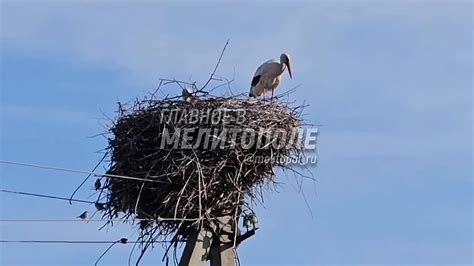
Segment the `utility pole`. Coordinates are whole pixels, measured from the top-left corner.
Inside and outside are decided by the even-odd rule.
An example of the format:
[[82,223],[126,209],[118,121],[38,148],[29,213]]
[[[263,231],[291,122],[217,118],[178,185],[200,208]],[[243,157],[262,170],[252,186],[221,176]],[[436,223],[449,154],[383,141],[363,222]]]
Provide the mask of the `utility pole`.
[[[236,249],[239,244],[248,238],[255,234],[256,229],[253,229],[241,235],[239,233],[238,225],[234,221],[231,216],[225,216],[217,218],[217,225],[210,229],[203,227],[194,231],[189,237],[178,266],[203,266],[210,259],[210,266],[234,266],[236,262]],[[237,232],[237,236],[234,240],[235,232]]]
[[209,259],[212,266],[234,266],[236,254],[235,255],[234,236],[234,228],[233,221],[231,216],[224,216],[217,219],[217,226],[213,226],[213,230],[203,227],[192,233],[188,239],[179,264],[181,266],[202,266]]

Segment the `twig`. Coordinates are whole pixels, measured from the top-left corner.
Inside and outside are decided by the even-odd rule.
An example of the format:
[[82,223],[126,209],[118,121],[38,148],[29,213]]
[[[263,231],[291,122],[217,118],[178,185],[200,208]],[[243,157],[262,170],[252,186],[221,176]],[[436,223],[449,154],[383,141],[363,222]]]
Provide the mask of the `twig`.
[[108,155],[107,151],[95,166],[92,170],[80,184],[73,192],[70,197],[69,202],[71,204],[72,204],[72,200],[75,194],[85,183],[92,175],[95,170],[96,170],[106,157]]
[[204,91],[204,90],[211,81],[212,80],[213,80],[215,74],[218,68],[225,51],[228,44],[230,40],[227,40],[227,41],[224,46],[222,50],[218,60],[214,68],[214,69],[206,83],[204,85],[199,91]]

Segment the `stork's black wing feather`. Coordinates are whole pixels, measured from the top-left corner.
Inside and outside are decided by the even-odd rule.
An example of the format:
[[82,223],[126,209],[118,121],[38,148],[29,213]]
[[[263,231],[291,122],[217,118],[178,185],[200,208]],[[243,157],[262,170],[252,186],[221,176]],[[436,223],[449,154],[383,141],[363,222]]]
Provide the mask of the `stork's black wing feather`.
[[254,77],[253,78],[251,85],[252,87],[257,85],[261,77],[261,75],[258,75]]

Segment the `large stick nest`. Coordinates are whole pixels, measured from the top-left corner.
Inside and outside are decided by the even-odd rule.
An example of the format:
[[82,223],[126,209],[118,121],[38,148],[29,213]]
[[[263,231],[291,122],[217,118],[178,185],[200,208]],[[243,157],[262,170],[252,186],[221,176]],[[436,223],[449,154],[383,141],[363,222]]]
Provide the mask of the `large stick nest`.
[[[300,156],[302,148],[299,142],[297,130],[301,127],[300,107],[292,107],[286,103],[244,99],[237,97],[195,97],[189,102],[176,97],[159,100],[137,100],[128,108],[119,105],[118,115],[110,129],[112,135],[109,139],[108,151],[111,156],[111,164],[107,174],[140,178],[141,180],[107,177],[103,190],[107,196],[107,201],[104,205],[104,216],[114,218],[119,216],[139,218],[141,230],[155,229],[157,234],[165,237],[172,234],[186,240],[192,226],[201,225],[210,225],[218,217],[231,214],[235,219],[249,202],[261,196],[261,192],[265,185],[274,182],[275,166],[291,167],[283,162]],[[176,134],[177,142],[169,141],[167,133]],[[199,137],[199,131],[206,132]],[[185,130],[189,136],[184,136]]]

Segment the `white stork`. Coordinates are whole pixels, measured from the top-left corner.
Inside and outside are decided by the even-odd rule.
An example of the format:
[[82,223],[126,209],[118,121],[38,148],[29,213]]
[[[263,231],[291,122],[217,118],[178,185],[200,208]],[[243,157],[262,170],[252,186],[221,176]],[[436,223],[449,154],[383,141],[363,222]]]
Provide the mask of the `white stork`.
[[250,90],[249,97],[256,97],[266,93],[266,92],[271,91],[272,93],[272,99],[273,97],[274,91],[279,84],[282,77],[282,74],[287,67],[290,78],[292,78],[291,68],[290,63],[290,56],[284,52],[280,57],[280,61],[273,59],[266,62],[259,66],[254,75],[252,81]]

